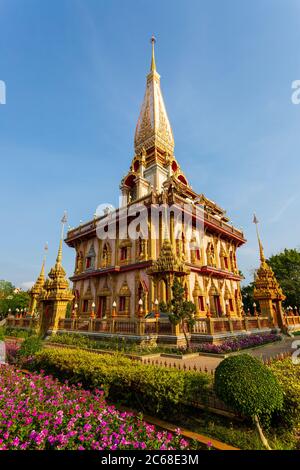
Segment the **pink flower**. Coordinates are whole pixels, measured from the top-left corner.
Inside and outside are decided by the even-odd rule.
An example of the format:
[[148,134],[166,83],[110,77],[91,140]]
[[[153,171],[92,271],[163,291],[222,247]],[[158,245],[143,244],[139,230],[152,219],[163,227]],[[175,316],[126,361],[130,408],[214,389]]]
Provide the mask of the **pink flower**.
[[20,442],[18,437],[17,437],[13,439],[12,444],[13,446],[17,447],[19,445],[19,441]]
[[209,450],[212,448],[212,442],[210,441],[208,441],[207,444],[206,444]]

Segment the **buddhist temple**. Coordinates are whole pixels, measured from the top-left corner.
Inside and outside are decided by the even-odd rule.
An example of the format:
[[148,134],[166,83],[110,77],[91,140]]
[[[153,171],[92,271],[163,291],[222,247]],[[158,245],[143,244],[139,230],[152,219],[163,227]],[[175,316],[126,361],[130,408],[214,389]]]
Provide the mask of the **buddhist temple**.
[[[122,207],[116,210],[115,217],[118,225],[124,208],[130,209],[135,204],[143,204],[147,211],[147,226],[151,235],[145,238],[120,238],[117,232],[115,239],[102,240],[97,237],[97,225],[101,220],[101,216],[69,231],[65,242],[76,251],[75,271],[72,279],[78,316],[88,319],[95,304],[95,319],[109,319],[114,303],[117,318],[135,320],[141,304],[145,316],[154,311],[158,302],[168,300],[171,295],[171,287],[174,276],[179,276],[185,288],[186,298],[195,302],[197,319],[206,318],[208,314],[216,318],[228,317],[241,318],[242,312],[239,272],[235,252],[245,241],[243,233],[231,224],[224,210],[205,196],[194,191],[174,154],[174,137],[161,90],[160,77],[156,67],[155,52],[155,38],[152,38],[152,52],[150,70],[147,76],[145,93],[136,127],[134,141],[134,154],[128,172],[121,180]],[[163,209],[158,217],[158,223],[153,230],[153,220],[150,216],[151,207],[172,207],[183,212],[186,205],[199,208],[202,229],[197,232],[193,214],[191,235],[188,239],[182,219],[174,216],[164,217]],[[156,236],[152,236],[154,229]]]
[[[39,304],[41,329],[44,333],[74,331],[98,337],[124,336],[135,340],[180,345],[186,331],[171,323],[167,314],[158,310],[161,302],[166,305],[172,298],[172,287],[176,277],[181,282],[186,300],[195,304],[194,325],[189,334],[192,342],[218,342],[230,337],[285,328],[286,321],[280,308],[284,296],[270,267],[266,262],[261,242],[258,234],[261,264],[257,273],[254,296],[260,307],[260,313],[250,316],[244,312],[240,287],[241,277],[237,263],[237,249],[246,242],[243,232],[232,225],[224,209],[203,194],[195,191],[190,184],[174,153],[175,143],[172,129],[161,90],[160,76],[157,70],[155,54],[155,38],[152,38],[150,70],[146,78],[146,88],[134,135],[134,153],[126,173],[120,180],[120,206],[114,209],[108,208],[101,213],[96,213],[92,219],[68,231],[64,242],[75,251],[75,270],[70,279],[74,285],[71,292],[62,263],[62,231],[56,263],[49,273],[48,279],[44,281],[44,267],[32,291],[32,312]],[[66,317],[66,306],[72,302],[70,317]]]

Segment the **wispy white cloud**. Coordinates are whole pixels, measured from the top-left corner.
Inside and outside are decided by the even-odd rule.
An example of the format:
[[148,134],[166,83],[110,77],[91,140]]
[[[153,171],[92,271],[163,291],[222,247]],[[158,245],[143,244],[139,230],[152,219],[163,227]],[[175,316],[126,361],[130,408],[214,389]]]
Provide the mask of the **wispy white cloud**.
[[20,288],[23,290],[27,290],[31,288],[34,284],[34,281],[25,281],[27,282],[23,282],[20,284]]
[[273,223],[278,222],[286,211],[293,203],[297,198],[298,195],[296,194],[288,198],[283,204],[276,212],[273,217],[269,220],[269,223]]

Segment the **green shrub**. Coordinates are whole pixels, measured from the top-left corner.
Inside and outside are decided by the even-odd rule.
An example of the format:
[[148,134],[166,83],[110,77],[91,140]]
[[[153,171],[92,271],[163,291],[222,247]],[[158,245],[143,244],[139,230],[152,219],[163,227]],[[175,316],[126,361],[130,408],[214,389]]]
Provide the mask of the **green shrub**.
[[288,358],[284,360],[273,362],[269,367],[270,369],[276,377],[282,388],[284,396],[284,405],[282,410],[278,416],[281,423],[293,428],[300,428],[300,366],[292,363],[291,358]]
[[272,372],[257,359],[247,354],[241,354],[235,356],[229,357],[222,361],[218,366],[215,373],[215,390],[219,398],[245,417],[252,417],[255,415],[262,417],[270,416],[275,411],[282,408],[283,398],[283,394],[280,386],[276,378]]
[[91,349],[97,349],[115,351],[119,351],[119,352],[136,354],[140,355],[152,353],[166,352],[173,353],[178,352],[178,348],[175,347],[171,348],[148,344],[140,344],[135,341],[118,336],[106,339],[100,339],[94,340],[81,334],[73,333],[64,333],[50,336],[47,340],[47,342],[59,344],[70,345],[82,348]]
[[269,445],[260,426],[260,420],[269,420],[274,412],[281,410],[283,405],[283,393],[280,384],[270,369],[257,359],[247,354],[241,354],[235,356],[229,357],[222,361],[218,366],[215,373],[215,382],[214,386],[217,396],[236,411],[246,417],[252,418],[256,425],[263,444],[269,449]]
[[5,327],[5,336],[11,336],[19,338],[27,338],[33,335],[34,333],[32,330],[19,328],[13,327]]
[[40,351],[35,356],[32,367],[36,370],[43,370],[61,379],[67,379],[72,383],[81,382],[85,387],[92,388],[102,387],[107,391],[109,399],[140,408],[151,413],[155,412],[163,414],[178,410],[178,406],[197,400],[205,402],[209,387],[211,383],[211,377],[207,374],[188,371],[188,372],[147,365],[140,362],[135,362],[121,355],[102,355],[86,351],[69,349],[58,349],[53,348]]
[[25,358],[33,356],[36,353],[42,349],[42,341],[40,337],[36,336],[31,336],[27,338],[22,342],[18,355],[22,358]]
[[47,337],[47,342],[69,345],[88,348],[92,346],[91,345],[92,341],[87,337],[81,334],[75,334],[77,333],[71,334],[66,333],[62,334],[59,334],[53,335],[48,338]]

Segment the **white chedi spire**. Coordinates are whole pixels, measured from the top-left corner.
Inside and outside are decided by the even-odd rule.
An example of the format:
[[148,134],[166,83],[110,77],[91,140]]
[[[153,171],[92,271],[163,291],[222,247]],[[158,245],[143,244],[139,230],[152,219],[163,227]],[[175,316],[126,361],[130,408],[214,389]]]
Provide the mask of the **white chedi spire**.
[[155,57],[154,50],[155,38],[151,37],[152,49],[152,55],[150,72],[147,77],[147,82],[145,95],[136,128],[134,141],[136,154],[139,154],[144,147],[145,150],[156,147],[165,152],[172,155],[174,148],[174,141],[172,129],[168,118],[161,90],[160,85],[160,76],[156,70]]

